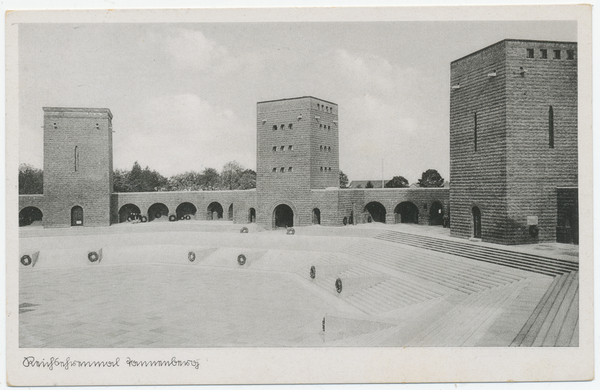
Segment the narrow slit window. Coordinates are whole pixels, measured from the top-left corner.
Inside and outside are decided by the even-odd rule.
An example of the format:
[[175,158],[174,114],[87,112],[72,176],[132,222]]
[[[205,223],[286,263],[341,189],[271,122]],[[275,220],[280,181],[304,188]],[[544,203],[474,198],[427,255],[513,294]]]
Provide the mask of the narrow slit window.
[[285,168],[283,167],[281,167],[280,170],[281,173],[284,173],[285,172]]
[[277,168],[272,168],[272,172],[275,173],[277,170]]
[[277,146],[273,146],[272,151],[275,152],[277,151]]
[[478,126],[477,119],[477,115],[475,112],[474,117],[474,132],[473,137],[474,147],[474,151],[477,151],[478,135]]
[[293,145],[289,145],[288,147],[288,151],[292,151],[293,149]]
[[285,150],[285,146],[283,144],[280,148],[281,151],[284,151]]
[[554,59],[561,59],[561,50],[554,50]]
[[288,172],[292,172],[293,171],[293,167],[289,167],[288,170]]
[[289,122],[288,127],[290,130],[293,128],[293,124],[291,123],[290,124]]
[[78,146],[75,146],[74,151],[74,171],[78,171],[79,165],[79,153]]
[[277,130],[277,125],[273,125],[273,130]]
[[554,118],[553,107],[549,105],[548,118],[548,126],[549,144],[549,148],[554,148]]

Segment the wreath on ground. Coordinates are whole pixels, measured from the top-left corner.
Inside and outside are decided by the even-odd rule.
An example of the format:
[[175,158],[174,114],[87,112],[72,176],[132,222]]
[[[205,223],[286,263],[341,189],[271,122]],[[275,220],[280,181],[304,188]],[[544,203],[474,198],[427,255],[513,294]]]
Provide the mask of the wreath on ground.
[[338,277],[335,283],[336,291],[339,293],[343,292],[342,291],[342,280],[339,278]]
[[237,259],[238,264],[241,266],[242,266],[246,263],[246,259],[245,255],[241,254],[240,254]]
[[88,253],[88,260],[91,262],[95,262],[99,260],[99,256],[97,252],[96,252],[93,251]]
[[196,258],[196,256],[194,252],[192,251],[191,250],[188,254],[188,259],[190,262],[194,262]]
[[21,257],[20,262],[25,266],[29,266],[32,262],[32,260],[30,256],[29,255],[25,255]]

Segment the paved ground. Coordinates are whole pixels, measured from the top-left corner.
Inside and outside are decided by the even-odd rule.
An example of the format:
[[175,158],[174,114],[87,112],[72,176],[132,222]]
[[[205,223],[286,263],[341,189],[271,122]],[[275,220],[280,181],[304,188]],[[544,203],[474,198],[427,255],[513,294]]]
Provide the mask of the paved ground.
[[[296,236],[285,235],[285,230],[265,231],[251,224],[249,234],[239,234],[240,226],[225,222],[184,221],[175,223],[125,224],[103,228],[21,229],[20,253],[41,252],[35,267],[21,267],[19,276],[20,306],[20,347],[150,347],[305,346],[510,346],[552,283],[553,277],[371,239],[383,229],[408,229],[419,234],[447,236],[447,229],[416,226],[370,224],[340,228],[309,227],[296,229]],[[551,246],[515,248],[528,253],[553,253],[576,259],[576,246]],[[102,261],[92,264],[86,259],[89,250],[102,251]],[[334,287],[337,277],[343,281],[343,290],[339,294]],[[237,261],[238,254],[244,254],[248,261],[241,267]],[[190,250],[197,254],[194,263],[187,260]],[[310,267],[315,266],[316,278],[310,278]]]

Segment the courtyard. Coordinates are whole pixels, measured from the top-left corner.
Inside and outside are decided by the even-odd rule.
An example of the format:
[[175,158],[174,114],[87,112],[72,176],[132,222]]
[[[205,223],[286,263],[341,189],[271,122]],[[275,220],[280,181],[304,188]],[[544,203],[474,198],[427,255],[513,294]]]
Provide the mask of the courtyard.
[[[40,252],[33,266],[19,266],[19,346],[25,348],[139,348],[371,346],[375,347],[508,346],[578,346],[578,246],[554,243],[509,247],[452,238],[446,229],[436,226],[374,223],[340,227],[309,226],[296,228],[293,236],[284,229],[265,230],[254,224],[241,225],[226,221],[184,221],[140,224],[126,223],[97,228],[44,229],[40,227],[20,228],[20,255]],[[89,251],[100,253],[99,261],[89,262]],[[244,225],[250,232],[239,233]]]

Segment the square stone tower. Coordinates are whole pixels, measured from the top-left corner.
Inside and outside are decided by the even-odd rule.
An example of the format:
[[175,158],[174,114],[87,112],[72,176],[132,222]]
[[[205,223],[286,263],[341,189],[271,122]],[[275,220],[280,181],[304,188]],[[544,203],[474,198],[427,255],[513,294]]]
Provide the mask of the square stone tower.
[[112,213],[111,196],[113,185],[112,140],[112,114],[108,108],[66,108],[44,107],[44,179],[43,186],[45,209],[43,223],[45,227],[90,226],[105,226],[110,225]]
[[566,212],[562,204],[572,204],[573,199],[565,200],[565,192],[577,196],[575,191],[562,191],[561,187],[576,188],[578,179],[577,150],[577,43],[519,40],[504,40],[451,63],[450,123],[450,194],[451,232],[453,236],[480,238],[485,241],[507,244],[517,244],[555,241],[561,214]]
[[[324,189],[330,187],[339,187],[339,152],[338,109],[337,104],[313,97],[307,96],[295,98],[267,101],[257,103],[257,194],[260,209],[256,221],[268,226],[302,224],[310,224],[312,219],[310,205],[310,191],[314,189]],[[280,203],[291,207],[293,214],[293,222],[286,218],[286,223],[281,222],[273,216],[274,210]]]

